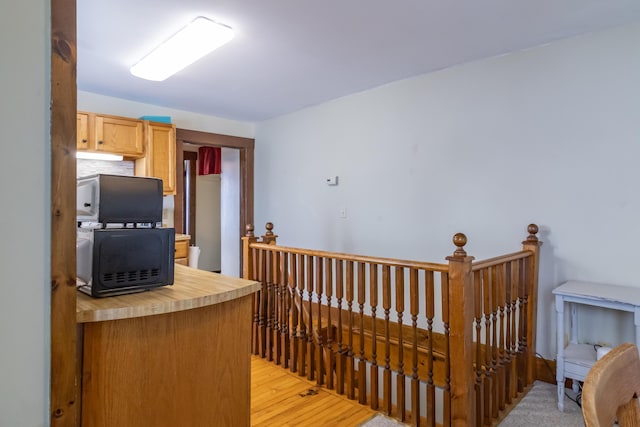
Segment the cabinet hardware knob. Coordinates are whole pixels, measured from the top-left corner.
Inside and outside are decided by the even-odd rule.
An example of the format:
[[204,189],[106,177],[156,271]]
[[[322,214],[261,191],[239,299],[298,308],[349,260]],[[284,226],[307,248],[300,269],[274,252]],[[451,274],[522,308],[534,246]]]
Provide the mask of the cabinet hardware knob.
[[87,143],[87,139],[82,139],[82,143]]
[[104,141],[100,140],[99,139],[98,144],[103,144],[103,142]]

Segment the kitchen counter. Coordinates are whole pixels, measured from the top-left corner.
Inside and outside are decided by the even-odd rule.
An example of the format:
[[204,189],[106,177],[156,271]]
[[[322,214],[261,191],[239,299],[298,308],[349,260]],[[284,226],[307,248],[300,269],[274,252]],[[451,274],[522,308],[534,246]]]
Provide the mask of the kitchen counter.
[[78,323],[92,322],[132,318],[173,312],[192,309],[225,302],[251,294],[260,289],[259,283],[222,275],[175,264],[174,268],[174,284],[142,292],[132,294],[102,298],[94,298],[79,292],[77,298],[76,319]]
[[82,391],[81,406],[82,426],[89,427],[131,426],[142,427],[209,426],[250,427],[250,360],[253,293],[259,289],[259,283],[195,269],[176,264],[173,285],[134,294],[95,299],[78,292],[77,303],[77,318],[80,342],[79,351]]

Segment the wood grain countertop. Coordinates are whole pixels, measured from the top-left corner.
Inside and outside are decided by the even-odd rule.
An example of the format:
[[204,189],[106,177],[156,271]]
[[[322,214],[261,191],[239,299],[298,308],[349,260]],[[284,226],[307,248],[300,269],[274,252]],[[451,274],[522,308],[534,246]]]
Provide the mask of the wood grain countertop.
[[175,235],[175,241],[188,240],[190,240],[190,235],[185,234],[181,234],[177,233]]
[[76,319],[78,323],[105,321],[140,317],[187,310],[222,303],[242,297],[258,291],[260,287],[260,283],[196,269],[176,264],[174,274],[174,284],[138,293],[100,298],[93,298],[80,292],[77,293],[77,314]]

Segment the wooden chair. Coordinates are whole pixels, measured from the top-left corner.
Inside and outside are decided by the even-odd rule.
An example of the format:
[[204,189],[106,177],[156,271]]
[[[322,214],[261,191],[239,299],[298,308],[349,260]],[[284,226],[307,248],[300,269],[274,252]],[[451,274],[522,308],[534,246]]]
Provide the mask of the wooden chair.
[[633,344],[626,343],[616,347],[594,364],[586,377],[582,392],[582,409],[586,427],[611,427],[617,419],[620,426],[640,426],[640,403],[637,398],[640,394],[640,360],[637,347]]

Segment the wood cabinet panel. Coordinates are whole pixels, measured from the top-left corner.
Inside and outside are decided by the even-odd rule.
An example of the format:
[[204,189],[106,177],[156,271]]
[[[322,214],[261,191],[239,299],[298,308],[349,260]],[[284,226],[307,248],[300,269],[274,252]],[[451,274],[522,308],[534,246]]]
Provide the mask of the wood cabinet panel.
[[85,150],[89,149],[89,141],[90,137],[89,124],[89,119],[90,113],[78,112],[77,115],[77,150]]
[[163,195],[173,195],[176,191],[176,152],[175,125],[163,123],[144,121],[144,129],[146,154],[144,158],[136,161],[135,170],[135,174],[141,176],[149,176],[162,179],[163,183]]
[[151,426],[158,427],[195,426],[248,427],[250,423],[250,378],[251,294],[237,299],[211,306],[159,315],[84,324],[84,342],[82,388],[82,425],[98,427],[121,426]]
[[144,155],[143,134],[143,121],[139,120],[96,115],[95,122],[95,137],[96,143],[95,150],[100,152],[117,153],[127,156],[134,156],[138,157]]
[[189,245],[190,239],[184,240],[176,240],[175,243],[175,255],[174,253],[175,262],[184,265],[188,265],[188,259]]
[[118,154],[128,158],[140,158],[144,156],[143,120],[120,117],[103,115],[78,111],[76,115],[77,119],[77,141],[76,146],[77,150],[97,152],[113,154]]

